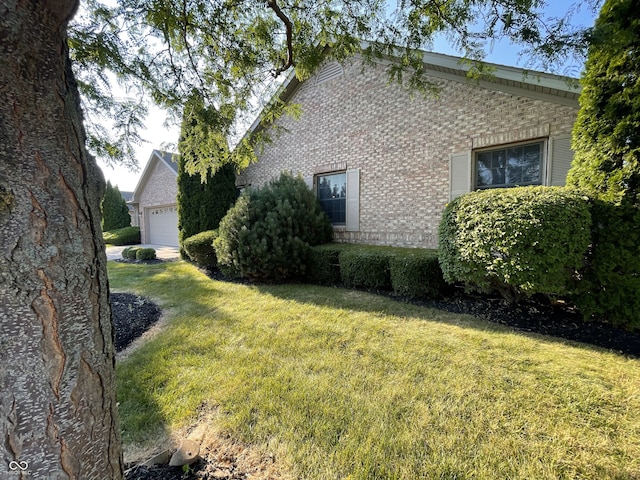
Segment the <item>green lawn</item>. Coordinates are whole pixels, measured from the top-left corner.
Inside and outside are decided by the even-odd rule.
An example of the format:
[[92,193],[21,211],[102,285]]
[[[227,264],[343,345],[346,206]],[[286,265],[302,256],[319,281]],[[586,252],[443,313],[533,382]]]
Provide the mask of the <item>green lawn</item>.
[[117,366],[119,400],[125,445],[146,443],[161,433],[194,424],[204,411],[212,412],[212,428],[276,455],[296,477],[312,479],[640,479],[640,361],[580,344],[512,332],[472,318],[417,307],[367,293],[306,285],[249,286],[213,281],[184,261],[154,265],[108,264],[112,291],[131,291],[154,298],[170,316],[166,329]]

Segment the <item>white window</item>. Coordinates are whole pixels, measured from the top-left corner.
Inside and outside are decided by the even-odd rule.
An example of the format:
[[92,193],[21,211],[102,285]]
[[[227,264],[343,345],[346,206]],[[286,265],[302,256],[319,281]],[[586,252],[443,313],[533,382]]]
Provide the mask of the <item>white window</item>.
[[349,231],[354,232],[359,231],[359,221],[360,213],[359,208],[360,184],[359,169],[353,169],[344,171],[319,174],[314,176],[305,177],[305,182],[310,188],[314,190],[323,209],[329,217],[333,225],[337,227],[344,227],[345,231]]
[[475,152],[475,169],[474,173],[475,181],[475,187],[479,189],[532,185],[541,185],[543,181],[543,173],[545,142],[539,141],[534,143],[510,145]]
[[327,214],[333,225],[338,226],[346,225],[346,197],[347,191],[346,172],[342,172],[316,176],[316,192],[318,200],[322,208]]
[[559,136],[516,143],[454,153],[450,158],[449,196],[450,200],[476,189],[507,187],[519,185],[564,185],[573,157],[570,135],[559,135]]

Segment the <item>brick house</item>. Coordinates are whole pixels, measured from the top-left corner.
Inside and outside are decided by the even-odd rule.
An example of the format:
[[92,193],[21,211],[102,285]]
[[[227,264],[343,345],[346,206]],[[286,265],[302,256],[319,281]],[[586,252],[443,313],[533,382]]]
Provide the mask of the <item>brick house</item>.
[[174,246],[178,246],[177,180],[178,167],[176,154],[154,150],[135,188],[130,204],[133,208],[133,220],[132,225],[140,226],[142,243]]
[[[258,153],[258,162],[249,166],[236,180],[239,187],[259,186],[287,171],[301,175],[316,194],[334,224],[334,240],[344,242],[430,248],[437,247],[437,230],[443,208],[452,198],[475,189],[530,184],[563,185],[573,156],[570,146],[570,134],[577,114],[579,90],[574,79],[495,65],[493,78],[476,81],[466,78],[467,68],[457,57],[424,52],[424,63],[429,77],[440,89],[438,95],[426,97],[389,83],[384,62],[363,68],[359,59],[347,64],[327,63],[311,78],[302,83],[289,76],[280,92],[281,98],[301,105],[303,115],[297,120],[286,117],[277,122],[286,128]],[[249,132],[268,127],[255,121]]]

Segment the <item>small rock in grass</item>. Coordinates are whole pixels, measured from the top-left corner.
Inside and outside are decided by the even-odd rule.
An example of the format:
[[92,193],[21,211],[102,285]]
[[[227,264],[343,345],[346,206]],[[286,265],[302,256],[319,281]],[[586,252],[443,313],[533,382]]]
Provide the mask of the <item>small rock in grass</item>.
[[189,465],[195,462],[198,458],[200,448],[199,444],[191,440],[184,439],[178,449],[172,456],[169,463],[170,466],[178,466]]

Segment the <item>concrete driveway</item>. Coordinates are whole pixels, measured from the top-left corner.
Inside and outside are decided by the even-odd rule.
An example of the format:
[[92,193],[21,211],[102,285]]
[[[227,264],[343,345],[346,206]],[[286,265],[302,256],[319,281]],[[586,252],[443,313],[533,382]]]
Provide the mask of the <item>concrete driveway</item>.
[[[178,260],[180,256],[178,247],[149,244],[135,245],[135,247],[152,248],[156,250],[156,256],[158,259],[169,260]],[[112,246],[110,245],[106,247],[107,260],[111,260],[122,259],[122,250],[130,246]]]

